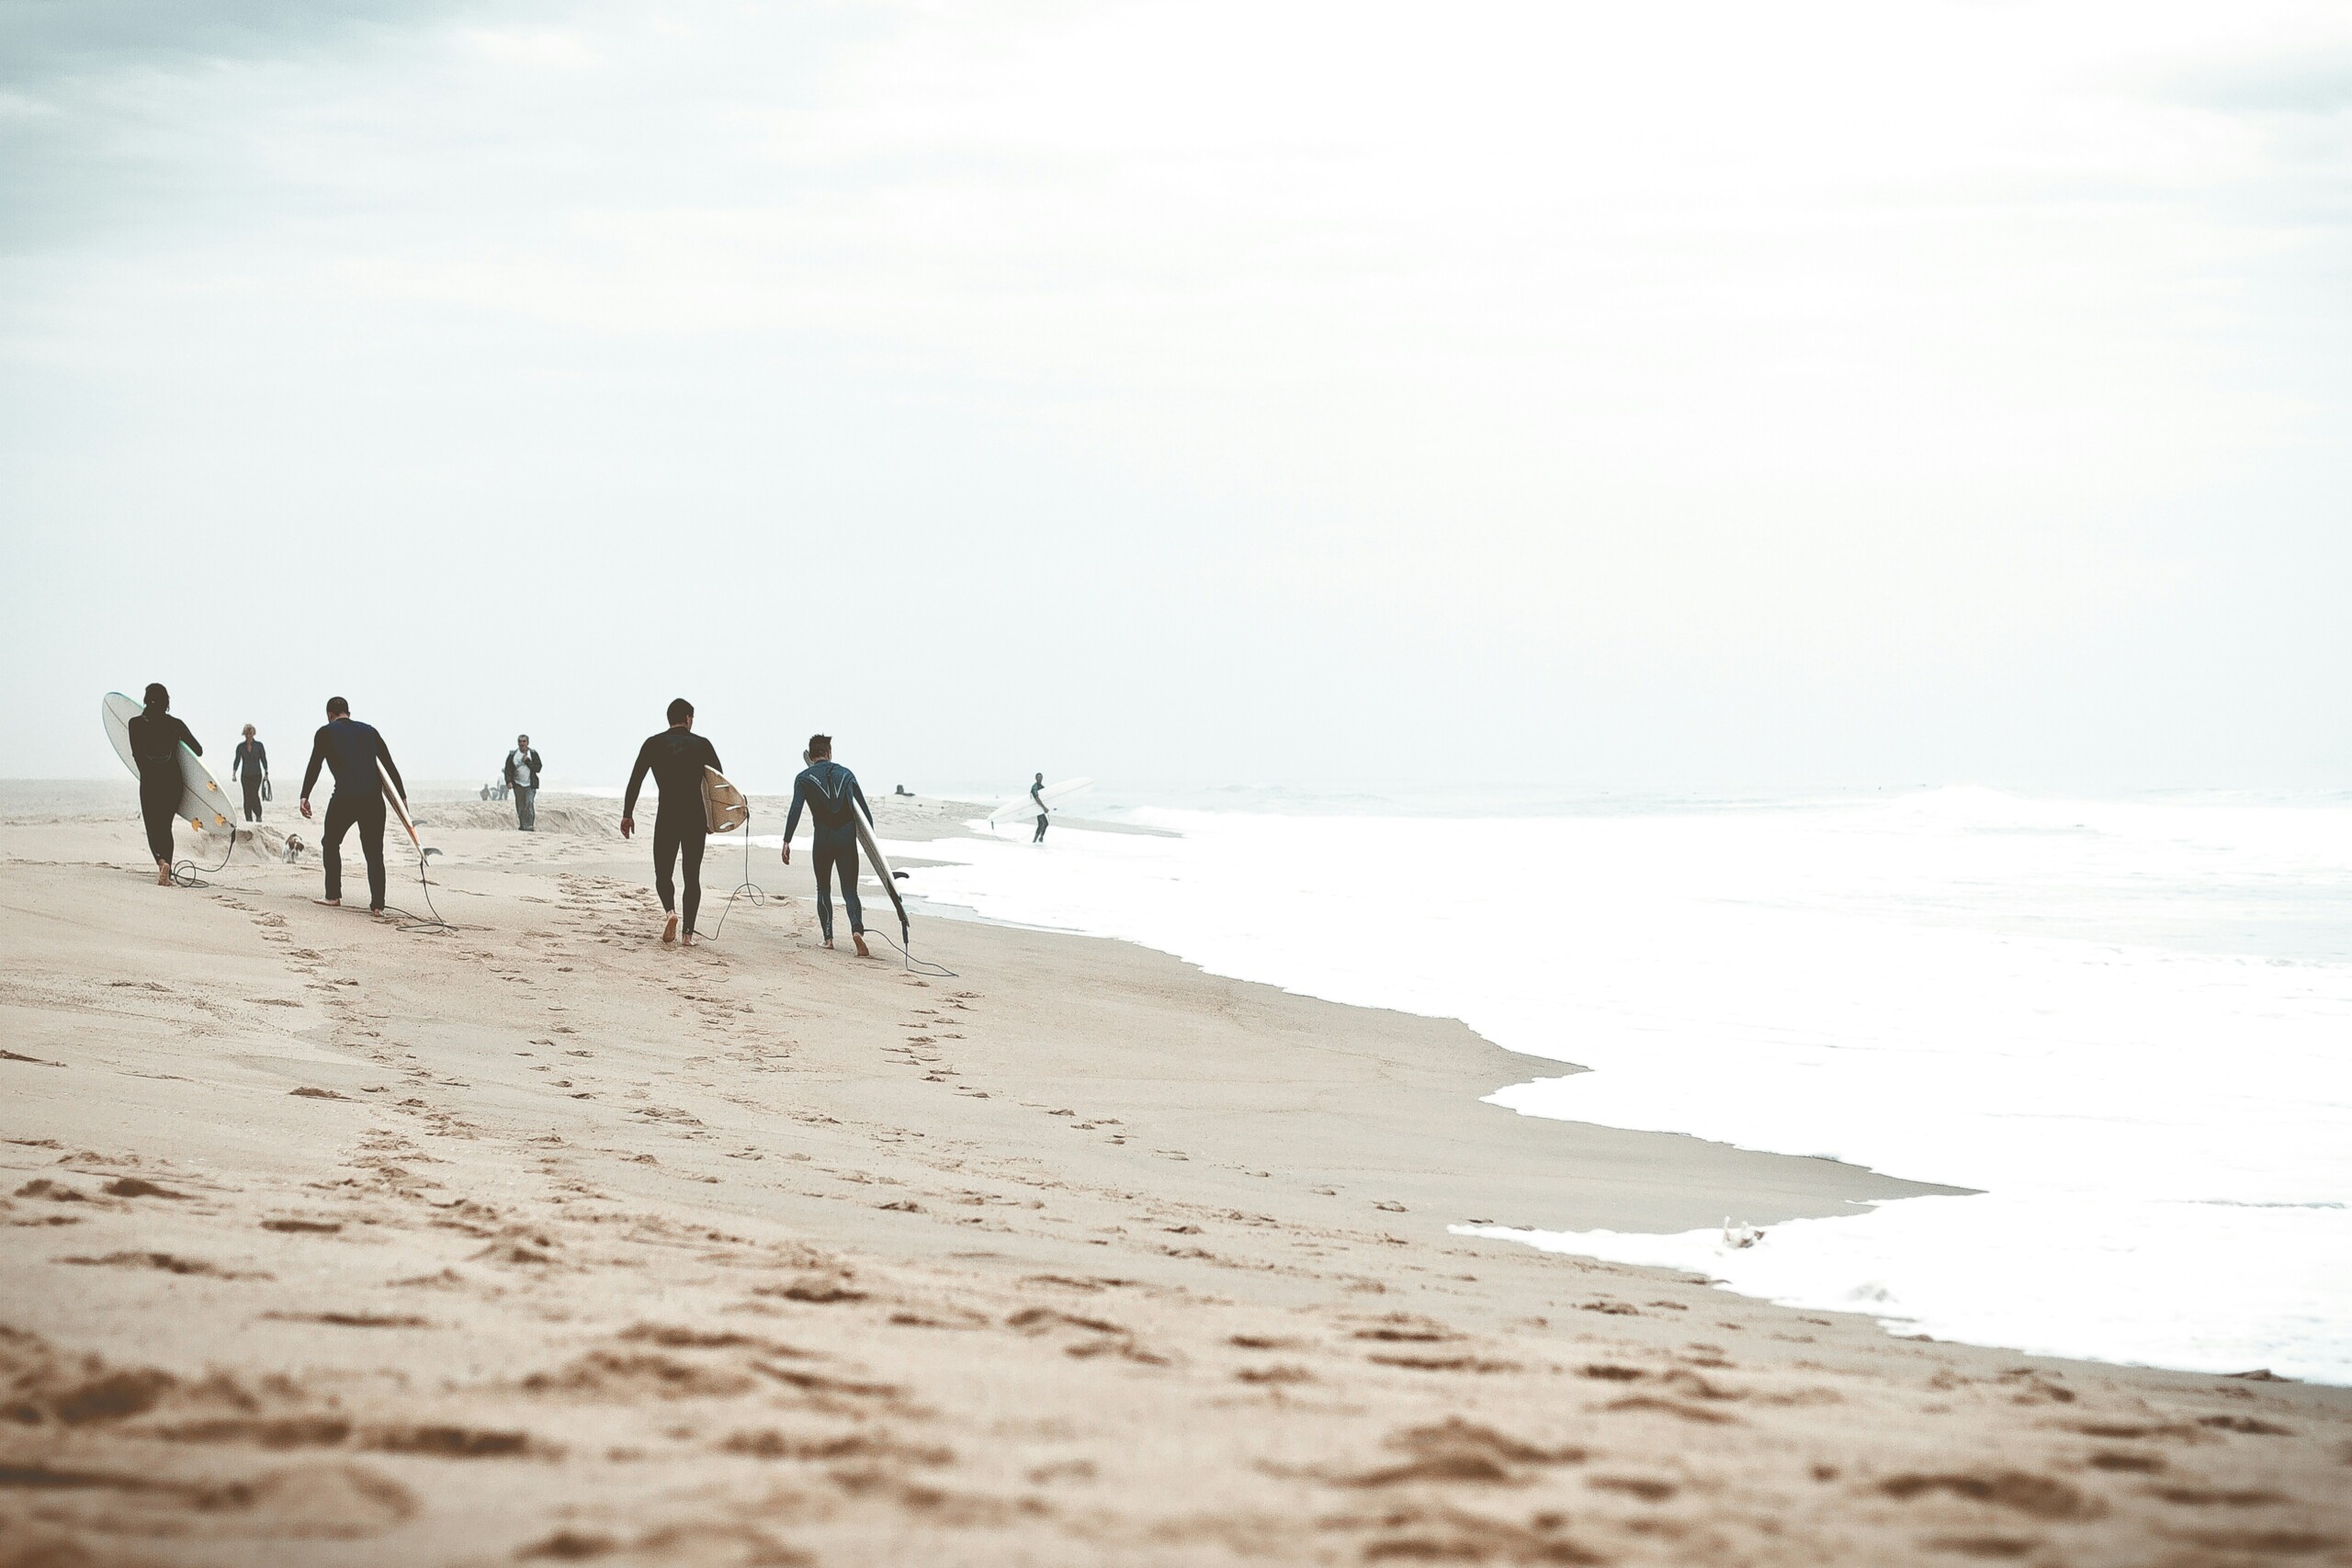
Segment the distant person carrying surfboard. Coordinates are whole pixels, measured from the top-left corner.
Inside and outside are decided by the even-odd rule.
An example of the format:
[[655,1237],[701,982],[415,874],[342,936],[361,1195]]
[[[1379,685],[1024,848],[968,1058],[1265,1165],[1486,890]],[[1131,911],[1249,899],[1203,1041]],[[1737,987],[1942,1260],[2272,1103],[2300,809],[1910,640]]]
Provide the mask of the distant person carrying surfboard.
[[386,866],[383,844],[387,811],[386,779],[405,799],[405,786],[382,737],[373,726],[351,718],[348,702],[337,695],[326,702],[327,723],[318,729],[302,784],[300,811],[306,820],[313,816],[310,796],[323,766],[331,771],[335,784],[328,805],[320,845],[324,873],[324,897],[313,901],[331,908],[341,906],[341,843],[347,830],[357,827],[368,880],[370,914],[382,916],[386,902]]
[[796,778],[784,836],[783,863],[790,864],[791,841],[805,806],[810,813],[818,914],[824,947],[833,947],[833,914],[830,878],[838,877],[858,955],[868,958],[857,885],[860,869],[855,812],[870,812],[854,773],[831,760],[831,738],[821,734],[810,737],[805,759],[809,764]]
[[266,749],[257,740],[255,727],[249,723],[243,728],[243,739],[232,753],[232,776],[243,783],[243,818],[250,823],[262,821],[262,805],[267,776]]
[[1037,773],[1028,793],[1036,808],[1035,828],[1033,843],[1042,842],[1047,830],[1049,808],[1042,797],[1045,783],[1043,773]]
[[[695,711],[692,703],[678,697],[667,706],[668,728],[647,739],[637,757],[626,792],[621,829],[625,839],[634,836],[634,807],[649,772],[657,784],[658,801],[653,840],[656,886],[666,918],[661,942],[692,944],[701,894],[700,875],[707,827],[703,793],[704,769],[724,772],[718,756],[709,740],[691,733]],[[683,936],[673,878],[674,863],[684,858]]]
[[144,709],[127,722],[130,746],[138,768],[141,815],[151,852],[157,864],[159,886],[171,886],[175,819],[186,785],[179,760],[179,748],[183,745],[200,757],[202,747],[180,719],[169,714],[169,694],[162,683],[151,683],[144,688]]

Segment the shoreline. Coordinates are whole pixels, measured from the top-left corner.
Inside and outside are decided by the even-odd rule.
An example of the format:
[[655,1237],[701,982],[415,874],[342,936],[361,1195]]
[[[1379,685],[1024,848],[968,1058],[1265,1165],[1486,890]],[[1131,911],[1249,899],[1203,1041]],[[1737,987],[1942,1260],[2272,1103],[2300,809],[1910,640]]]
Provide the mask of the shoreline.
[[60,1480],[0,1488],[0,1559],[74,1546],[127,1562],[339,1561],[870,1562],[879,1540],[905,1561],[1895,1562],[1930,1551],[2067,1562],[2327,1561],[2352,1547],[2341,1478],[2352,1393],[1889,1337],[1869,1317],[1783,1310],[1663,1269],[1623,1267],[1450,1233],[1456,1223],[1621,1230],[1771,1222],[1926,1189],[1846,1166],[1521,1115],[1482,1100],[1528,1064],[1456,1023],[1341,1006],[1218,976],[1128,943],[960,919],[932,921],[918,950],[960,974],[930,981],[816,947],[804,865],[761,874],[783,896],[733,911],[723,940],[684,953],[655,945],[645,850],[582,836],[447,827],[434,889],[455,935],[410,934],[311,905],[317,868],[237,860],[202,890],[153,888],[127,819],[55,812],[0,784],[0,914],[18,967],[4,990],[5,1365],[24,1417],[0,1435],[0,1462]]

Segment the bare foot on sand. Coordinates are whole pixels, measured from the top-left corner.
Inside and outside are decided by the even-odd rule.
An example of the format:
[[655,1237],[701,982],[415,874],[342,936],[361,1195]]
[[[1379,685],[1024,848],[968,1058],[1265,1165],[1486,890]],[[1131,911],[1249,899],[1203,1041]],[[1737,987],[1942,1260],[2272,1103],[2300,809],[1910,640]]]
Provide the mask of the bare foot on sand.
[[158,861],[157,864],[158,874],[157,886],[167,886],[171,884],[172,880],[169,863]]
[[692,931],[687,931],[682,934],[679,940],[682,946],[693,946],[695,934]]
[[337,908],[341,907],[339,898],[318,897],[312,900],[314,904],[330,908]]
[[872,955],[862,933],[854,933],[853,938],[858,956],[870,958]]
[[832,950],[834,946],[833,939],[829,936],[823,939],[822,945],[826,950]]
[[673,912],[667,916],[660,941],[664,944],[671,944],[677,942],[679,917]]

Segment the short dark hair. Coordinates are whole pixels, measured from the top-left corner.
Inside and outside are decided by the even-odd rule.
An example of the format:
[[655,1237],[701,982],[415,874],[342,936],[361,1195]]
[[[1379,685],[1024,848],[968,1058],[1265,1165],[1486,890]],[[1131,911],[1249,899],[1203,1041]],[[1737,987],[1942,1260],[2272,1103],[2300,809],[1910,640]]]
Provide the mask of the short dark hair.
[[143,698],[145,705],[152,708],[167,709],[169,705],[168,691],[162,682],[151,682],[144,688]]
[[349,705],[345,699],[338,695],[329,697],[326,705],[326,713],[330,718],[349,716]]
[[808,750],[812,756],[820,754],[830,755],[833,738],[823,734],[814,734],[808,739]]
[[695,715],[694,705],[684,698],[681,697],[673,700],[668,705],[667,717],[669,724],[675,725],[690,719]]

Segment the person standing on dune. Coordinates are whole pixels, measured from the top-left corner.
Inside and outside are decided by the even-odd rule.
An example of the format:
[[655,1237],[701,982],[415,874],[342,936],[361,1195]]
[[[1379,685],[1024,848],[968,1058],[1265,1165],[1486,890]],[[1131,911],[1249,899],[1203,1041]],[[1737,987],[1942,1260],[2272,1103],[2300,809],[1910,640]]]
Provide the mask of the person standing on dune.
[[517,736],[515,747],[503,764],[503,773],[515,808],[518,831],[535,831],[535,802],[543,764],[540,755],[531,747],[528,734]]
[[357,827],[368,880],[370,914],[381,917],[386,908],[387,882],[383,843],[387,809],[382,783],[387,776],[404,800],[406,788],[381,734],[372,726],[352,719],[347,701],[336,695],[326,702],[327,723],[315,732],[313,749],[304,776],[299,810],[306,820],[313,817],[310,796],[323,765],[331,771],[335,784],[328,805],[320,845],[324,874],[324,897],[313,901],[333,908],[341,905],[341,841],[351,828]]
[[[624,839],[633,837],[635,805],[649,772],[656,781],[658,799],[653,841],[656,888],[667,918],[660,941],[692,945],[701,893],[700,878],[707,826],[702,786],[705,768],[724,772],[718,755],[710,741],[693,733],[694,706],[680,697],[668,705],[669,728],[647,739],[641,747],[627,787],[621,829]],[[673,880],[674,863],[684,859],[683,934],[680,930],[679,897]]]
[[200,758],[203,748],[181,720],[169,714],[169,694],[159,682],[147,685],[143,693],[144,709],[126,722],[130,748],[138,766],[141,815],[151,852],[156,864],[158,886],[170,886],[174,847],[174,828],[185,784],[177,750],[183,744]]
[[854,812],[870,812],[854,773],[831,760],[831,738],[821,734],[810,737],[805,759],[809,764],[795,780],[792,801],[784,832],[783,863],[789,865],[791,840],[805,806],[810,811],[818,913],[824,947],[833,947],[833,916],[830,879],[837,875],[852,928],[853,941],[861,958],[872,956],[865,940],[857,883],[860,868]]
[[232,775],[243,784],[243,818],[250,823],[262,821],[263,791],[267,780],[266,750],[256,738],[256,728],[249,723],[243,727],[242,740],[232,752]]

